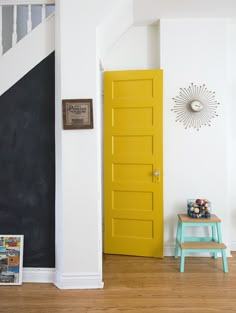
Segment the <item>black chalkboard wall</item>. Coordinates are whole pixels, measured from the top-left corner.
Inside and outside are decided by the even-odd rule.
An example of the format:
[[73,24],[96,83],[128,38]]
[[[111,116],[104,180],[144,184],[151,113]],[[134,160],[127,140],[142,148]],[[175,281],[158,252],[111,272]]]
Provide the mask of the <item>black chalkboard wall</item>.
[[24,234],[24,267],[55,267],[55,169],[54,118],[54,105],[55,101],[54,90],[55,82],[54,53],[52,53],[5,93],[0,98],[0,234]]

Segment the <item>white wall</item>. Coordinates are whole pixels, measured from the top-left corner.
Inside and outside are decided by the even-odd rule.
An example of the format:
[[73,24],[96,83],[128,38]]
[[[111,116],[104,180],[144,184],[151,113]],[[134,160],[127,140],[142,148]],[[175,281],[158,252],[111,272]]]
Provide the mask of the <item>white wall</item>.
[[[133,0],[118,0],[112,4],[111,0],[108,1],[110,9],[107,17],[103,16],[97,30],[99,45],[99,57],[102,64],[107,55],[113,47],[113,46],[126,31],[132,26],[133,22]],[[102,4],[99,5],[100,10],[104,15],[104,10],[105,9],[101,10]],[[108,7],[105,4],[104,7]],[[105,1],[107,0],[102,0]]]
[[[55,28],[56,36],[56,94],[56,105],[55,109],[56,117],[55,133],[56,139],[56,261],[56,271],[55,284],[60,288],[103,288],[102,275],[102,222],[101,217],[102,213],[101,200],[102,177],[101,146],[101,122],[102,118],[101,95],[101,78],[99,66],[98,50],[99,46],[97,32],[101,17],[105,18],[112,4],[120,6],[123,0],[103,0],[99,1],[91,0],[56,0],[56,24]],[[93,98],[94,129],[82,130],[62,130],[62,99],[82,99],[85,98]]]
[[[96,7],[92,0],[58,0],[56,4],[56,125],[56,149],[57,153],[56,174],[56,257],[57,261],[56,268],[56,285],[62,288],[97,288],[102,287],[102,254],[101,231],[101,177],[100,170],[101,166],[99,144],[99,135],[100,123],[97,116],[98,104],[97,98],[98,82],[97,76],[99,71],[96,41]],[[93,98],[94,129],[84,130],[62,130],[62,99],[82,99],[85,98]]]
[[229,34],[228,38],[229,42],[228,70],[229,80],[228,78],[228,83],[231,89],[230,95],[232,100],[231,103],[229,119],[230,125],[230,130],[228,135],[229,153],[230,171],[229,180],[230,202],[230,236],[232,241],[231,244],[232,251],[236,251],[236,226],[235,228],[236,222],[236,125],[235,121],[236,113],[236,100],[235,96],[236,84],[236,39],[235,41],[236,35],[236,19],[229,22],[228,28]]
[[159,25],[152,25],[154,26],[133,27],[129,28],[117,42],[103,60],[103,65],[105,70],[122,70],[127,69],[131,70],[138,69],[147,69],[160,68],[159,29]]
[[[159,68],[160,65],[164,70],[164,139],[165,197],[164,201],[165,225],[165,254],[170,254],[174,244],[177,212],[186,211],[186,199],[194,197],[207,197],[213,202],[213,211],[223,219],[223,233],[226,244],[229,240],[229,226],[235,227],[234,219],[229,223],[229,217],[235,219],[234,205],[229,211],[229,198],[235,203],[233,197],[229,197],[228,183],[231,182],[231,192],[234,192],[234,177],[228,177],[227,158],[227,132],[230,101],[230,92],[228,88],[229,72],[232,77],[232,85],[235,91],[235,42],[235,25],[228,28],[226,20],[196,19],[161,19],[160,31],[157,26],[135,27],[126,32],[114,46],[111,54],[107,54],[105,61],[105,70]],[[56,284],[61,288],[87,288],[102,287],[101,211],[101,161],[100,157],[101,123],[101,113],[99,89],[99,73],[96,30],[98,22],[104,18],[104,7],[111,0],[56,0],[56,7],[56,177]],[[185,129],[175,121],[175,116],[170,110],[174,104],[172,98],[178,94],[179,88],[188,86],[192,82],[199,84],[206,83],[208,88],[216,91],[217,98],[220,102],[219,117],[212,122],[212,126],[198,131]],[[62,98],[94,98],[94,129],[65,131],[62,128]],[[138,22],[148,19],[150,23],[150,9],[156,21],[159,12],[154,5],[163,1],[133,1],[141,5],[136,13],[144,13]],[[231,169],[233,170],[236,148],[232,148]],[[233,72],[230,71],[231,65],[226,62],[227,56],[231,56]],[[233,126],[231,136],[234,141],[235,130]],[[207,12],[214,12],[210,8],[208,0]],[[201,12],[205,12],[205,5],[201,6]],[[226,49],[230,41],[232,49]],[[230,35],[227,36],[226,28],[230,30]],[[120,1],[113,0],[112,5]],[[232,229],[231,235],[236,235]],[[230,0],[226,3],[234,3]]]
[[[197,198],[207,198],[212,202],[213,212],[223,220],[222,227],[224,241],[229,245],[229,199],[226,131],[228,126],[227,116],[230,105],[230,100],[227,82],[227,21],[223,19],[163,19],[160,24],[161,48],[161,66],[164,70],[164,160],[165,176],[164,180],[165,216],[165,244],[167,248],[173,246],[175,234],[176,213],[186,211],[186,199]],[[186,129],[179,123],[175,122],[176,115],[171,111],[173,104],[172,98],[178,95],[181,87],[188,87],[192,82],[198,85],[206,84],[208,89],[216,92],[216,98],[220,103],[218,110],[219,116],[213,120],[211,127],[204,127],[198,131],[191,129]]]
[[[227,54],[227,21],[223,19],[162,19],[160,23],[160,45],[158,45],[158,35],[151,37],[147,34],[153,26],[133,27],[118,41],[111,52],[104,60],[105,70],[117,70],[155,68],[161,67],[164,71],[164,201],[165,255],[172,255],[176,233],[176,223],[177,213],[186,211],[186,200],[190,198],[207,198],[213,202],[213,212],[223,219],[222,227],[224,241],[229,244],[229,199],[228,178],[226,130],[228,125],[227,117],[230,104],[230,99],[227,81],[227,64],[226,60]],[[218,111],[220,117],[213,119],[211,127],[204,127],[199,131],[192,129],[185,130],[181,124],[175,122],[175,115],[171,110],[174,104],[172,98],[178,95],[180,87],[187,87],[193,82],[199,85],[206,84],[207,88],[216,92],[216,97],[220,104]],[[155,41],[154,47],[155,57],[149,54]],[[159,63],[158,49],[160,53],[160,61]],[[200,230],[202,234],[207,230]]]

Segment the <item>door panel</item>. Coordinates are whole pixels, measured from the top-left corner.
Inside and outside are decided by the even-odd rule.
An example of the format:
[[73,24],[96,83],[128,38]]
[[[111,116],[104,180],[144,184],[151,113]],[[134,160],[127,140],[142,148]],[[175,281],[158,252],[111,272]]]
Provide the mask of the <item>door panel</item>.
[[[149,108],[114,108],[113,111],[113,126],[115,127],[122,124],[124,128],[128,127],[132,129],[144,128],[153,126],[153,121],[152,116],[153,118],[153,112],[152,108],[148,107]],[[131,119],[132,120],[132,124],[130,124]]]
[[[163,189],[162,156],[162,70],[146,70],[144,71],[129,71],[105,72],[104,77],[105,81],[104,126],[104,213],[104,253],[160,257],[163,257]],[[153,172],[159,172],[156,177]]]
[[147,156],[153,154],[153,137],[151,136],[117,136],[113,138],[113,154],[114,156],[122,154],[123,155],[137,155],[146,154]]
[[151,211],[153,210],[153,199],[152,192],[122,191],[113,191],[113,202],[112,209],[115,210],[137,210],[144,211],[142,210]]

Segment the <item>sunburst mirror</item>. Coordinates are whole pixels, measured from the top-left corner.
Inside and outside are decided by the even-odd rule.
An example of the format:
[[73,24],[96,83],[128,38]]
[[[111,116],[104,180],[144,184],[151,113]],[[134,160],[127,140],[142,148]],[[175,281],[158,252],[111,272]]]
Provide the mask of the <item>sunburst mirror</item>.
[[179,95],[173,98],[175,104],[172,110],[176,115],[176,122],[182,123],[186,129],[191,128],[198,130],[203,126],[211,126],[211,120],[218,116],[217,110],[219,103],[215,97],[215,92],[208,90],[205,84],[198,86],[192,83],[189,87],[185,88],[180,88]]

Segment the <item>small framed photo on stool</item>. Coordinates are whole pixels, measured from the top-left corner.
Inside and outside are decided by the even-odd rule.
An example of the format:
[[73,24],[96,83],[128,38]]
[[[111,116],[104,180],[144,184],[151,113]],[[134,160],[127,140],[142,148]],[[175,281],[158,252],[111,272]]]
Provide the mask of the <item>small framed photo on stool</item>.
[[22,285],[22,277],[23,257],[23,243],[24,235],[0,235],[0,285]]

